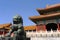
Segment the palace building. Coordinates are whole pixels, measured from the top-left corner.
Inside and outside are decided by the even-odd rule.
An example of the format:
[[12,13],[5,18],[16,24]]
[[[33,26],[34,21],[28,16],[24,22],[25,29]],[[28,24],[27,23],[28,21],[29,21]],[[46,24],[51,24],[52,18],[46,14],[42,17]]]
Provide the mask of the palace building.
[[32,16],[28,18],[33,21],[33,22],[37,24],[38,27],[37,28],[38,31],[42,30],[43,31],[47,30],[48,31],[52,31],[50,30],[55,31],[60,30],[59,24],[60,26],[59,22],[60,24],[60,4],[54,4],[56,5],[47,6],[47,7],[42,9],[38,8],[37,11],[38,11],[40,15],[36,16]]
[[[37,8],[37,12],[38,10],[39,15],[29,17],[30,20],[36,24],[37,25],[25,26],[24,25],[24,29],[26,32],[26,36],[28,39],[29,40],[52,40],[50,39],[56,40],[60,40],[60,4],[56,4],[52,5],[46,6],[46,8]],[[10,29],[11,24],[2,24],[4,25],[0,25],[0,30],[2,30],[0,33],[1,34],[7,33]],[[7,30],[8,30],[8,31],[7,32]]]
[[9,23],[5,23],[7,24],[0,24],[0,37],[4,37],[6,33],[8,33],[10,29],[11,24]]
[[[46,6],[46,8],[37,8],[37,10],[40,15],[34,16],[29,17],[30,20],[36,24],[35,26],[27,27],[25,28],[27,32],[27,34],[26,34],[29,39],[30,37],[30,40],[49,40],[54,39],[52,40],[57,40],[57,39],[60,40],[59,36],[60,38],[60,4],[53,4],[55,5]],[[56,37],[57,37],[58,38],[56,38]]]

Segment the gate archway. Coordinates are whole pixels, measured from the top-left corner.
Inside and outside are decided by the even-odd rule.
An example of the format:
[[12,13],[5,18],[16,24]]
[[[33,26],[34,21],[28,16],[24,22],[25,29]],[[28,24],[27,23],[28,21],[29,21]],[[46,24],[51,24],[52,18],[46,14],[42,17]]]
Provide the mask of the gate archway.
[[56,23],[48,23],[46,26],[47,31],[51,31],[51,29],[54,31],[56,31],[58,27]]

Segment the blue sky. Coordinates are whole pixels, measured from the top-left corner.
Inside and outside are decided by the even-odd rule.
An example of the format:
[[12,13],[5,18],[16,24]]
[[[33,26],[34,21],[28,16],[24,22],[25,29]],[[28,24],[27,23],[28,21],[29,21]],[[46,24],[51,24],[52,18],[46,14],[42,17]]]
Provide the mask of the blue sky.
[[60,0],[0,0],[0,24],[8,23],[12,23],[12,19],[14,15],[15,16],[17,14],[21,15],[23,18],[24,26],[33,25],[35,24],[30,20],[29,19],[30,16],[40,15],[39,14],[36,10],[38,8],[45,8],[47,4],[48,5],[56,4],[60,3]]

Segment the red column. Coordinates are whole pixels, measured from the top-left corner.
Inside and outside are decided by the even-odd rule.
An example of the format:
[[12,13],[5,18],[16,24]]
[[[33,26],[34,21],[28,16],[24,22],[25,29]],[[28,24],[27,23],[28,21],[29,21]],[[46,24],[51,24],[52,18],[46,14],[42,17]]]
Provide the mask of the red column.
[[58,29],[60,32],[60,23],[56,24],[58,25]]
[[46,25],[44,23],[44,31],[46,31]]

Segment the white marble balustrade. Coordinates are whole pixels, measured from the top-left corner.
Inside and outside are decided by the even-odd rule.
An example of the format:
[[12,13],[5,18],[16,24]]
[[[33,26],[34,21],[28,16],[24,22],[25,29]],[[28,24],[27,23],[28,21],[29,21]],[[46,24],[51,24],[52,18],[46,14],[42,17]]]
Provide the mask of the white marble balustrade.
[[26,32],[26,36],[29,37],[60,37],[60,32],[58,31],[52,32],[54,31],[47,32],[46,30],[45,32],[41,31],[39,32]]

